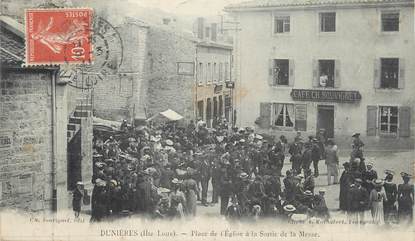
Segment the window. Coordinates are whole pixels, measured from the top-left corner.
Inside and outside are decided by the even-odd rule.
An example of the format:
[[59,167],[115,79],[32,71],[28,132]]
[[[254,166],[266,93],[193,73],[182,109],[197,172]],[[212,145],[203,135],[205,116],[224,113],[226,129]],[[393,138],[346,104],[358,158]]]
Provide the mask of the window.
[[230,76],[229,67],[229,63],[225,63],[225,81],[230,81]]
[[208,40],[210,37],[210,27],[206,27],[205,30],[205,35]]
[[217,73],[218,69],[217,70],[217,65],[215,62],[213,65],[213,82],[216,83],[217,83],[218,79]]
[[383,12],[382,14],[381,12],[381,17],[382,31],[385,32],[395,32],[399,31],[399,12]]
[[212,68],[211,63],[208,63],[207,66],[207,71],[206,69],[207,75],[207,79],[206,83],[208,83],[208,84],[212,82]]
[[336,30],[336,13],[334,12],[327,12],[323,13],[320,13],[320,31],[323,32],[335,32]]
[[273,85],[289,85],[289,60],[287,59],[274,59],[273,70]]
[[293,122],[295,117],[294,116],[294,105],[292,104],[280,104],[276,103],[275,105],[274,103],[274,115],[273,124],[274,126],[285,127],[294,127],[294,123]]
[[382,58],[381,61],[381,80],[380,87],[383,88],[398,88],[399,72],[399,59],[397,58]]
[[334,87],[335,75],[335,60],[320,60],[318,61],[319,67],[319,87]]
[[220,63],[219,66],[219,82],[223,82],[224,78],[223,77],[223,63]]
[[278,16],[274,18],[274,33],[286,33],[290,32],[290,16]]
[[204,76],[203,67],[203,63],[200,62],[198,66],[198,81],[199,85],[202,85],[203,84]]
[[386,134],[397,134],[398,128],[398,107],[385,106],[381,106],[379,107],[379,111],[380,119],[379,117],[380,122],[379,124],[380,128],[380,132]]

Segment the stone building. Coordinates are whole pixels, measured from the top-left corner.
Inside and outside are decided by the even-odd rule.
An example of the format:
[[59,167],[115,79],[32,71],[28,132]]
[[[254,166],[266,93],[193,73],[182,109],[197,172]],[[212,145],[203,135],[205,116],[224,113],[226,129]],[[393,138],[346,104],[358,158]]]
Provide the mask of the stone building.
[[196,53],[196,40],[190,32],[185,32],[167,24],[161,25],[154,24],[149,26],[147,42],[146,71],[147,86],[146,87],[146,112],[148,117],[170,108],[180,114],[188,120],[194,119],[195,68],[194,64]]
[[[145,119],[161,111],[172,109],[188,118],[193,118],[194,114],[193,109],[194,67],[194,62],[196,51],[195,39],[190,35],[166,25],[148,24],[134,18],[126,18],[122,25],[115,27],[121,37],[123,43],[121,48],[115,54],[122,57],[122,62],[116,74],[107,74],[94,85],[94,112],[97,117],[118,121],[125,119],[132,121],[139,119]],[[178,68],[185,67],[185,73],[180,73]]]
[[231,13],[239,23],[240,29],[237,33],[238,79],[236,86],[238,118],[237,124],[241,126],[255,125],[259,131],[277,135],[283,134],[292,138],[297,131],[305,132],[304,136],[322,131],[329,137],[333,137],[339,143],[349,144],[352,132],[360,132],[368,147],[405,149],[414,147],[415,118],[411,117],[414,112],[414,91],[415,62],[412,56],[415,50],[414,33],[414,0],[338,1],[286,1],[282,0],[264,1],[257,0],[228,6],[224,9]]
[[[87,104],[74,104],[73,99],[84,98],[84,94],[75,88],[67,85],[67,81],[61,74],[59,67],[21,67],[24,60],[24,27],[9,17],[1,16],[0,21],[0,57],[1,61],[0,100],[0,209],[10,208],[23,209],[28,211],[63,210],[71,208],[71,191],[76,181],[90,182],[92,174],[92,132],[91,109]],[[78,151],[69,151],[74,146]]]
[[53,108],[64,104],[56,96],[66,87],[55,84],[58,68],[53,67],[25,68],[20,67],[24,59],[24,31],[23,26],[8,18],[1,17],[1,73],[0,118],[0,208],[15,208],[33,211],[58,209],[58,206],[63,206],[62,202],[65,197],[62,193],[66,193],[66,144],[66,133],[58,134],[58,128],[65,128],[64,120],[58,120],[58,113]]
[[125,119],[132,121],[136,118],[145,118],[145,112],[144,108],[145,104],[145,61],[147,57],[147,38],[148,26],[142,22],[128,18],[119,26],[115,26],[123,44],[110,49],[112,57],[122,62],[117,71],[106,73],[98,80],[94,86],[93,94],[94,112],[95,116],[106,119],[118,121]]
[[217,22],[209,22],[204,18],[197,18],[196,34],[198,38],[196,60],[196,71],[197,69],[196,79],[197,85],[195,93],[197,118],[205,120],[208,127],[214,126],[217,120],[224,117],[232,124],[233,114],[232,102],[233,103],[232,89],[226,84],[231,82],[232,60],[232,46],[231,44],[218,41],[219,29]]

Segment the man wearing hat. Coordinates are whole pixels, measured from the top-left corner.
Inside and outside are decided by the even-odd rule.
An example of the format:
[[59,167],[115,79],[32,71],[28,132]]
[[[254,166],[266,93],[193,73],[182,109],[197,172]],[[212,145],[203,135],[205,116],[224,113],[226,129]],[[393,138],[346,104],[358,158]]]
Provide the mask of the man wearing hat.
[[309,190],[314,194],[315,183],[314,176],[313,177],[311,169],[305,169],[304,172],[305,176],[304,180],[303,185],[304,190]]
[[73,198],[72,202],[73,210],[75,214],[75,218],[78,218],[81,210],[82,202],[82,201],[84,197],[84,192],[87,190],[84,190],[84,184],[80,181],[79,180],[76,184],[76,186],[73,192]]
[[290,161],[292,164],[292,169],[296,174],[301,172],[301,164],[302,146],[301,139],[298,137],[296,137],[294,141],[295,142],[291,144],[289,148],[289,152],[291,155]]
[[348,194],[348,215],[351,220],[357,224],[361,223],[364,219],[364,211],[367,210],[368,206],[369,196],[367,190],[363,187],[361,186],[362,182],[361,178],[356,178],[354,184],[351,185],[350,190]]
[[212,174],[210,173],[212,172],[211,163],[209,156],[205,155],[202,154],[204,153],[196,153],[195,157],[196,157],[198,163],[199,163],[198,167],[198,171],[200,180],[201,188],[201,199],[202,205],[207,206],[208,206],[207,201],[208,184],[210,179],[211,179]]
[[322,152],[324,152],[324,145],[323,148],[320,148],[318,141],[314,136],[311,141],[311,159],[313,163],[314,172],[314,176],[317,177],[318,177],[319,173],[318,164],[322,156]]
[[283,207],[284,215],[284,219],[287,220],[291,220],[292,215],[295,214],[296,210],[295,206],[291,205],[292,204],[288,204],[284,206]]
[[231,172],[232,172],[229,160],[225,159],[224,160],[223,165],[221,169],[220,188],[220,214],[225,216],[228,205],[230,196],[232,195],[233,187],[232,177]]
[[243,172],[242,173],[241,172],[237,178],[236,177],[235,190],[236,200],[239,205],[241,211],[244,213],[249,209],[248,205],[249,201],[248,195],[247,193],[250,181],[249,179],[249,175],[247,173]]
[[353,160],[357,158],[363,159],[363,150],[364,144],[360,138],[360,133],[355,133],[351,136],[353,137],[352,145],[351,160]]
[[344,170],[341,175],[340,180],[340,184],[339,203],[339,209],[343,211],[347,211],[348,209],[348,197],[350,188],[354,181],[354,179],[350,172],[350,164],[349,162],[345,162],[344,164],[343,162]]
[[284,191],[285,197],[287,202],[291,202],[295,197],[295,185],[296,185],[293,174],[291,170],[287,170],[286,172],[286,176],[283,180],[284,186]]

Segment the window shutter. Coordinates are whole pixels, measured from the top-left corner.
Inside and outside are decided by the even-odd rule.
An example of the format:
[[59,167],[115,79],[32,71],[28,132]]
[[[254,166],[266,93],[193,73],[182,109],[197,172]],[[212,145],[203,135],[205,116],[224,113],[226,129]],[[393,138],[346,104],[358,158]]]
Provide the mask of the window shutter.
[[274,84],[274,59],[270,59],[268,65],[268,72],[269,70],[268,77],[268,84],[269,86],[273,86]]
[[269,128],[271,124],[271,103],[260,103],[260,119],[259,123],[258,123],[261,128]]
[[335,75],[334,86],[335,88],[339,88],[340,86],[341,81],[340,70],[340,60],[335,60]]
[[295,107],[295,130],[298,131],[306,131],[307,117],[307,105],[305,104],[296,104]]
[[319,75],[318,77],[319,72],[318,65],[318,61],[314,59],[312,61],[312,71],[313,71],[312,75],[313,73],[312,77],[313,75],[312,86],[314,87],[318,87],[319,85]]
[[400,107],[399,110],[399,136],[402,137],[410,137],[410,120],[411,108],[409,107]]
[[294,70],[295,72],[294,60],[290,59],[289,62],[289,86],[294,86],[295,77],[295,73]]
[[377,106],[367,106],[367,136],[376,136],[377,128]]
[[403,89],[405,85],[405,63],[404,59],[400,58],[402,59],[399,59],[399,72],[398,87],[399,89]]
[[379,59],[375,59],[374,64],[374,88],[380,88],[380,61]]

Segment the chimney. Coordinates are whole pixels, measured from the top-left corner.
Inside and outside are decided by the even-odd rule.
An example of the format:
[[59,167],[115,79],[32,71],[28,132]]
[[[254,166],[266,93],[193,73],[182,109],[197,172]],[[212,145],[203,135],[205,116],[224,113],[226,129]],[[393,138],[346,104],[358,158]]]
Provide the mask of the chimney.
[[198,18],[197,19],[197,36],[199,39],[203,39],[204,37],[204,18],[200,17]]
[[212,23],[211,26],[211,40],[215,42],[217,41],[217,23]]

